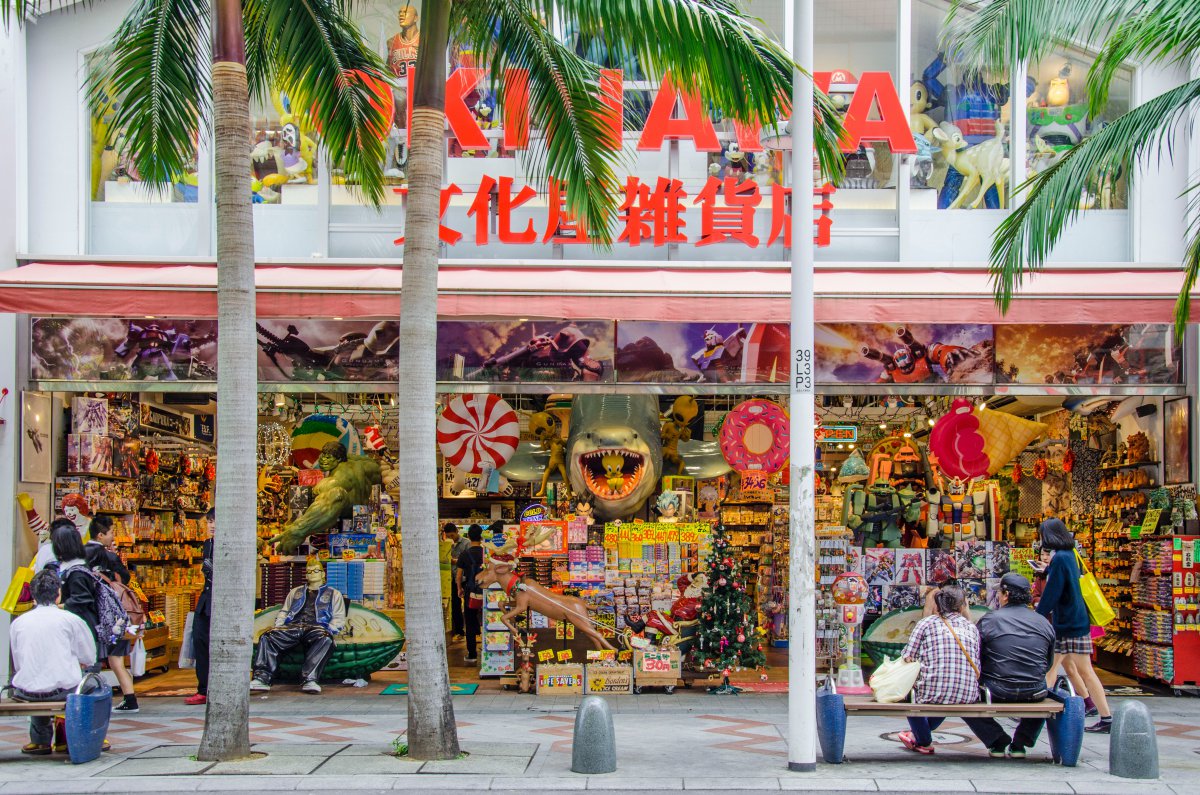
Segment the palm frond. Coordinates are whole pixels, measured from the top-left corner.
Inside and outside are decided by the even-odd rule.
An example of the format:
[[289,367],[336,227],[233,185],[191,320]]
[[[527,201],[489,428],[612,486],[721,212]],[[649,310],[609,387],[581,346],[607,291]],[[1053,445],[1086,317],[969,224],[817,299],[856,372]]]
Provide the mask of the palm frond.
[[[1200,279],[1200,228],[1192,231],[1185,253],[1183,264],[1184,280],[1176,303],[1174,319],[1174,331],[1177,340],[1182,340],[1190,317],[1190,307],[1193,290]],[[1200,210],[1200,183],[1193,183],[1184,191],[1184,195],[1190,195],[1188,206],[1189,216]]]
[[[70,0],[19,0],[0,0],[0,22],[6,29],[10,29],[14,20],[18,26],[23,26],[25,22],[57,8],[65,8],[75,3]],[[82,4],[91,5],[93,0],[85,0]]]
[[1006,69],[1016,61],[1035,61],[1077,41],[1100,41],[1117,25],[1137,12],[1147,0],[954,0],[943,30],[942,47],[951,57],[971,69]]
[[[565,202],[572,215],[580,220],[593,240],[602,247],[611,241],[611,225],[618,192],[614,167],[621,153],[610,149],[603,99],[598,90],[600,68],[585,61],[555,37],[527,0],[485,0],[455,4],[456,24],[461,36],[489,65],[493,76],[497,78],[508,68],[528,69],[529,123],[546,131],[545,139],[530,149],[526,167],[536,182],[551,177],[565,185]],[[504,83],[495,83],[500,105],[505,102]]]
[[116,31],[110,44],[101,54],[98,67],[87,77],[87,91],[93,114],[111,114],[110,128],[114,140],[119,134],[123,148],[131,154],[143,182],[162,187],[179,179],[194,163],[197,134],[207,131],[210,118],[211,86],[205,53],[209,47],[210,4],[208,0],[138,0]]
[[1098,117],[1106,106],[1112,81],[1130,60],[1188,64],[1200,46],[1200,4],[1193,0],[1160,0],[1144,4],[1138,12],[1118,25],[1108,38],[1090,69],[1088,83],[1090,112],[1093,117]]
[[1080,212],[1079,201],[1081,194],[1095,177],[1125,172],[1154,155],[1170,158],[1179,122],[1193,112],[1200,97],[1200,80],[1194,80],[1170,90],[1127,112],[1099,132],[1070,149],[1059,162],[1025,183],[1019,190],[1027,191],[1025,201],[998,226],[993,242],[990,268],[997,304],[1002,311],[1007,310],[1026,273],[1039,270],[1065,230]]
[[[781,106],[789,103],[796,65],[784,49],[748,17],[736,0],[527,0],[544,19],[558,13],[579,35],[604,41],[611,51],[621,51],[636,57],[642,68],[660,78],[668,73],[681,90],[698,94],[706,104],[739,121],[773,125],[780,117]],[[828,178],[838,180],[844,166],[838,142],[843,134],[840,116],[826,94],[816,89],[814,115],[815,141],[818,158]]]
[[266,100],[271,91],[286,91],[299,115],[309,116],[330,156],[345,172],[348,184],[374,206],[382,204],[385,193],[381,166],[385,152],[385,136],[392,122],[372,87],[389,85],[380,57],[367,46],[351,16],[349,0],[244,0],[243,13],[247,47],[247,75],[252,98]]

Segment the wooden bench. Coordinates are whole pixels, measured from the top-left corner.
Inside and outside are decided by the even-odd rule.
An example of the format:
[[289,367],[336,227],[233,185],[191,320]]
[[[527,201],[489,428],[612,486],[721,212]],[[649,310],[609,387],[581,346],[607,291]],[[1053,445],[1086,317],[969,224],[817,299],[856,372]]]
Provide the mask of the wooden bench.
[[66,701],[36,702],[28,702],[12,700],[7,698],[0,702],[0,717],[45,717],[65,714]]
[[880,703],[865,695],[843,695],[823,691],[818,697],[817,718],[818,735],[826,763],[840,764],[843,760],[846,720],[850,715],[903,717],[1006,718],[1040,718],[1046,720],[1047,733],[1054,761],[1072,767],[1077,765],[1083,737],[1084,715],[1083,699],[1072,695],[1051,693],[1045,701],[1030,703],[979,703],[955,705],[900,703]]

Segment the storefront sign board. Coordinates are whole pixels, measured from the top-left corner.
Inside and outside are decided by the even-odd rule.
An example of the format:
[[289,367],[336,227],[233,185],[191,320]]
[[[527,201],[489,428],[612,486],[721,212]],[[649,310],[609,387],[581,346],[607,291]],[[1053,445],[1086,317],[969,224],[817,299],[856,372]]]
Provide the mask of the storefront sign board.
[[577,695],[583,693],[584,683],[584,664],[539,664],[536,669],[536,694],[541,695]]
[[585,688],[585,694],[631,694],[633,689],[633,671],[632,666],[608,663],[586,665]]
[[139,423],[141,427],[188,439],[194,438],[194,415],[187,413],[175,412],[147,402],[141,402],[139,413]]

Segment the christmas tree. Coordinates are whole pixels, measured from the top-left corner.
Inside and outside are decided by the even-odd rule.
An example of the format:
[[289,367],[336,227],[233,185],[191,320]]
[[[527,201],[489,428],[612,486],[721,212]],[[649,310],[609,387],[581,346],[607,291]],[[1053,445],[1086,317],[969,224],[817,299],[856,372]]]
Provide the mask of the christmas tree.
[[757,626],[757,612],[746,587],[747,578],[754,576],[753,562],[749,560],[735,560],[724,526],[717,526],[707,561],[707,586],[703,592],[700,613],[700,625],[697,653],[705,668],[720,670],[724,680],[721,686],[709,689],[710,693],[738,693],[739,689],[729,684],[729,675],[736,670],[759,668],[765,664],[761,636]]

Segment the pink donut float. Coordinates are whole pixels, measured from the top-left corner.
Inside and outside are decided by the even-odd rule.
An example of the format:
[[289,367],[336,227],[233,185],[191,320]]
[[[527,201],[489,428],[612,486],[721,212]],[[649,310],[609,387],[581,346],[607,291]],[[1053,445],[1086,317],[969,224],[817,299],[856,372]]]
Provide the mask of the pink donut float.
[[786,464],[790,454],[790,435],[788,414],[779,404],[763,399],[751,399],[740,404],[727,414],[720,430],[719,441],[723,456],[734,470],[776,472]]

